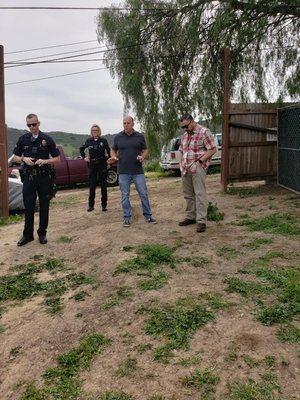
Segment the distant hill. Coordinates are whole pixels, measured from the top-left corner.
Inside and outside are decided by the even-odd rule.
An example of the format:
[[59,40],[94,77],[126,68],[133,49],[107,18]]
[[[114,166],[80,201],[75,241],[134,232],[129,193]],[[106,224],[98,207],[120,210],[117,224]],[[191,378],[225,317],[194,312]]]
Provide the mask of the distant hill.
[[[51,136],[55,140],[56,144],[62,146],[66,155],[70,157],[77,157],[80,155],[79,148],[85,141],[90,135],[77,134],[64,132],[60,132],[54,131],[56,132],[44,132]],[[14,147],[17,142],[18,138],[26,132],[26,130],[21,130],[13,128],[7,128],[8,155],[8,156],[12,155]],[[115,135],[109,135],[103,135],[107,140],[110,146],[112,145],[113,141]]]

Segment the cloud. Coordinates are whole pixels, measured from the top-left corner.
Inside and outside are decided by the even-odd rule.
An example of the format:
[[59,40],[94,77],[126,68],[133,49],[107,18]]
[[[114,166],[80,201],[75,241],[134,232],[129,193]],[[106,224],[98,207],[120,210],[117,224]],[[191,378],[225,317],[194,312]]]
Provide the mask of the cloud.
[[[122,125],[123,105],[123,99],[117,87],[117,81],[113,80],[106,69],[82,74],[16,85],[6,86],[6,122],[9,127],[24,128],[26,113],[33,112],[39,114],[44,131],[59,130],[77,133],[87,133],[92,123],[98,123],[106,134],[120,131]],[[1,40],[6,52],[89,40],[96,40],[96,11],[54,11],[36,10],[8,11],[0,10],[0,17],[1,21],[0,32]],[[87,63],[47,64],[5,69],[5,82],[13,82],[38,78],[46,76],[65,74],[93,68],[100,68],[104,66],[100,61]],[[74,46],[62,47],[25,53],[6,55],[5,61],[19,60],[40,55],[46,55],[98,46],[104,46],[96,42]],[[82,6],[82,2],[78,0],[64,0],[64,6]],[[83,2],[85,7],[99,7],[99,1],[92,0]],[[49,0],[37,3],[41,6],[54,6],[53,1]],[[101,6],[108,6],[119,1],[101,1]],[[26,0],[26,6],[36,6],[37,2],[30,0]],[[1,6],[12,6],[11,1],[3,0]],[[25,6],[21,0],[15,0],[14,6]],[[91,58],[102,58],[100,54]]]

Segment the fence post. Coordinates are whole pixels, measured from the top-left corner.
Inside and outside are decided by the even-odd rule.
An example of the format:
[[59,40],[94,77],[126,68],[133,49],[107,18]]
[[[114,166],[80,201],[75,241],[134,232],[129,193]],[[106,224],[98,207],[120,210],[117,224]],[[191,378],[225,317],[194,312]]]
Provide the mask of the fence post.
[[8,199],[8,168],[7,145],[7,137],[5,121],[5,101],[4,78],[4,49],[2,45],[0,45],[0,216],[5,218],[9,216]]
[[225,191],[227,190],[228,179],[229,169],[229,117],[230,95],[230,76],[229,72],[230,62],[230,51],[227,47],[224,50],[224,62],[223,60],[224,67],[223,84],[224,82],[223,91],[222,116],[222,146],[221,169],[221,182],[222,190]]

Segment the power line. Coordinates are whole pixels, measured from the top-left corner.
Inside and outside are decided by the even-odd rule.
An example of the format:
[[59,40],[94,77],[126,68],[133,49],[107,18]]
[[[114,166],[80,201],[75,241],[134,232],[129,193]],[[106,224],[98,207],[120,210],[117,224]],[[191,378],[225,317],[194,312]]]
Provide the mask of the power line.
[[82,44],[86,43],[97,42],[97,40],[90,40],[86,41],[83,41],[71,43],[48,46],[37,48],[22,50],[14,51],[10,52],[6,52],[4,53],[5,55],[12,54],[22,53],[34,51],[48,49],[60,47],[72,46],[73,45]]
[[140,12],[147,11],[168,11],[172,10],[168,8],[142,8],[144,9],[138,8],[120,7],[116,7],[110,8],[112,7],[29,7],[15,6],[17,7],[1,6],[0,9],[7,10],[86,10],[91,11],[95,10],[108,11],[142,11]]
[[46,55],[20,59],[18,60],[13,60],[7,62],[20,62],[33,60],[45,58],[50,57],[67,54],[76,53],[89,50],[100,49],[105,47],[107,46],[97,46],[95,47],[87,48],[83,49],[73,50],[74,51],[63,52],[51,54]]
[[70,73],[66,74],[56,75],[40,78],[32,79],[33,80],[28,80],[13,82],[6,83],[5,85],[14,85],[19,84],[32,82],[50,79],[67,76],[81,74],[95,71],[108,69],[104,67],[105,68],[99,68],[86,70]]

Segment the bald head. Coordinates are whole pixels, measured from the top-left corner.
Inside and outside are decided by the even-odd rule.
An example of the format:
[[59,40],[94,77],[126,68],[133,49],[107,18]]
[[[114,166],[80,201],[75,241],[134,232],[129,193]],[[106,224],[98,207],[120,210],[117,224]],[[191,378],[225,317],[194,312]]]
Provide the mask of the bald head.
[[124,130],[126,134],[130,134],[133,133],[134,119],[130,116],[125,116],[123,119],[123,124]]

